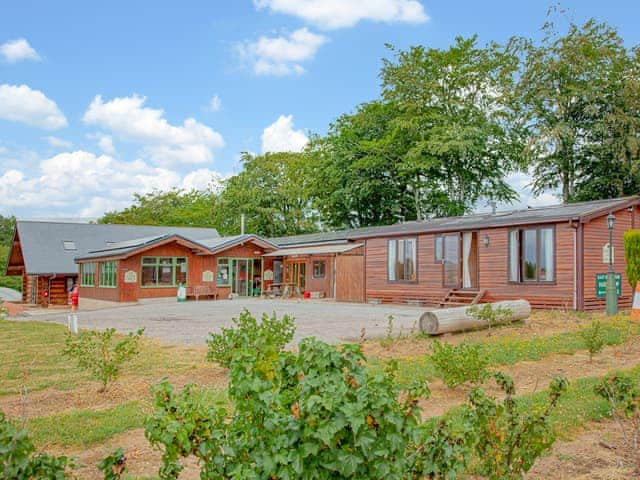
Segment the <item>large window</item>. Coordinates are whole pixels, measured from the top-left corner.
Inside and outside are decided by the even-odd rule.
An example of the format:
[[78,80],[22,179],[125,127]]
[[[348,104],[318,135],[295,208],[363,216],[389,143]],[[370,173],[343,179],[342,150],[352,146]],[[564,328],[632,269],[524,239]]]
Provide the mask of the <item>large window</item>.
[[416,259],[416,238],[408,238],[406,239],[388,240],[388,281],[416,281],[417,262]]
[[217,286],[230,286],[230,267],[228,258],[217,258],[216,283]]
[[91,263],[81,263],[80,282],[80,286],[91,286],[91,287],[95,286],[95,263],[91,262]]
[[554,229],[549,227],[542,227],[516,230],[509,231],[509,282],[553,282],[555,278],[555,248]]
[[313,264],[313,278],[323,278],[325,277],[326,267],[326,262],[324,261],[314,261]]
[[187,285],[187,275],[188,269],[186,257],[142,257],[142,277],[141,281],[143,287],[174,287],[180,284]]
[[436,235],[434,238],[434,259],[435,263],[442,263],[443,261],[443,239],[444,237],[440,235]]
[[108,261],[100,263],[100,287],[115,287],[116,285],[117,270],[115,261]]

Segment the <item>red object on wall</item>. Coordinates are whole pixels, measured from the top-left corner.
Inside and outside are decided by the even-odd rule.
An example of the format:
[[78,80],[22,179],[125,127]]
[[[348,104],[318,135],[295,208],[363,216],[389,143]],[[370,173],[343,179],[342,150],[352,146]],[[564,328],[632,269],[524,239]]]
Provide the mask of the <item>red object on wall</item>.
[[303,294],[303,298],[306,299],[310,299],[311,297],[311,292],[307,291],[306,290]]
[[71,305],[74,306],[78,306],[79,304],[79,289],[78,285],[74,285],[74,287],[71,293]]

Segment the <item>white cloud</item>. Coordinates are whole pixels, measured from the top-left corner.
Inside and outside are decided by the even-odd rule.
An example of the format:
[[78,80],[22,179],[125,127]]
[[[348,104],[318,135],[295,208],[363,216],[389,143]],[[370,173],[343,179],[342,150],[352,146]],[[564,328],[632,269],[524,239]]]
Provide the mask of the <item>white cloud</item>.
[[97,133],[88,134],[87,137],[91,139],[95,139],[97,145],[103,153],[111,156],[115,155],[116,151],[115,147],[113,143],[113,138],[109,135],[99,132]]
[[216,94],[210,100],[206,108],[210,111],[219,111],[222,105],[220,97]]
[[200,164],[210,162],[214,156],[211,150],[225,146],[221,134],[191,118],[187,118],[181,126],[172,125],[164,117],[164,111],[143,106],[147,98],[136,95],[129,97],[118,97],[105,102],[99,94],[94,98],[83,117],[85,123],[102,127],[121,139],[143,144],[143,153],[155,163],[166,166],[176,164]]
[[302,130],[293,130],[293,115],[280,115],[276,121],[264,129],[263,133],[261,137],[262,143],[262,153],[273,152],[279,152],[288,151],[301,152],[308,143],[308,139]]
[[325,29],[334,29],[352,27],[362,20],[368,20],[376,22],[417,24],[427,22],[429,18],[420,2],[416,0],[283,0],[254,0],[255,6],[259,9],[268,9],[274,12],[295,16]]
[[99,155],[81,150],[59,154],[41,161],[36,169],[32,170],[9,169],[0,176],[0,196],[3,200],[0,206],[0,211],[7,213],[18,211],[35,212],[39,215],[52,215],[69,214],[87,217],[98,217],[108,210],[120,209],[131,205],[134,193],[146,193],[156,190],[166,190],[177,187],[204,189],[210,184],[215,187],[223,176],[207,169],[200,169],[183,175],[170,169],[155,167],[140,159],[129,162],[116,159],[108,155]]
[[67,120],[58,107],[56,103],[48,98],[40,91],[32,89],[25,85],[16,86],[14,85],[2,84],[0,87],[0,119],[18,122],[48,130],[54,130],[67,126]]
[[240,57],[251,66],[256,75],[264,75],[283,76],[293,74],[300,74],[305,71],[301,63],[313,59],[319,48],[328,41],[328,37],[310,32],[307,28],[301,28],[286,36],[268,37],[262,36],[255,41],[242,43],[237,46]]
[[7,63],[15,63],[27,60],[37,61],[41,60],[40,55],[31,46],[27,40],[21,37],[20,39],[12,40],[0,45],[0,53],[4,58]]
[[72,142],[53,136],[46,136],[42,138],[52,146],[58,148],[71,148],[72,144]]
[[222,187],[222,183],[225,177],[219,173],[208,169],[198,169],[186,174],[182,181],[181,187],[186,190],[198,190],[202,191],[212,189],[215,192],[220,192]]

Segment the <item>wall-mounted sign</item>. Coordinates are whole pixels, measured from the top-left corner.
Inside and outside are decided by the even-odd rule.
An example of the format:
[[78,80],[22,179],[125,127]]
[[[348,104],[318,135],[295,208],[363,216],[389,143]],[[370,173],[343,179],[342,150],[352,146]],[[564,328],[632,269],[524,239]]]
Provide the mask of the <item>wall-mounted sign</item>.
[[268,269],[263,271],[263,280],[266,281],[273,281],[274,277],[274,273],[272,270]]
[[602,248],[602,261],[603,263],[608,265],[610,262],[610,255],[611,257],[611,262],[612,264],[615,260],[615,247],[610,248],[610,244],[606,243]]
[[206,270],[202,272],[202,281],[205,282],[213,282],[214,280],[214,276],[213,272],[209,270]]
[[[596,293],[598,298],[606,298],[607,273],[597,273],[596,276]],[[620,297],[621,295],[621,274],[615,274],[617,296]]]
[[125,272],[124,278],[124,282],[127,283],[137,283],[137,272],[132,270],[128,270],[130,271]]

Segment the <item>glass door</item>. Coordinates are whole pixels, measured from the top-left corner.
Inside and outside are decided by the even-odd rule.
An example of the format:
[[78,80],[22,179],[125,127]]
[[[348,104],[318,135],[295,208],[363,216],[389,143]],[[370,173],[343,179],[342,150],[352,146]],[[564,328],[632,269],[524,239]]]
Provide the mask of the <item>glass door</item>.
[[459,288],[461,283],[460,280],[460,236],[458,233],[453,235],[445,235],[443,238],[443,283],[445,287],[455,288]]
[[297,261],[297,262],[286,263],[286,275],[287,281],[291,286],[294,294],[300,294],[304,293],[305,289],[306,273],[306,261]]
[[252,259],[231,259],[231,271],[232,275],[231,290],[232,293],[240,296],[250,296],[253,276],[252,273]]

